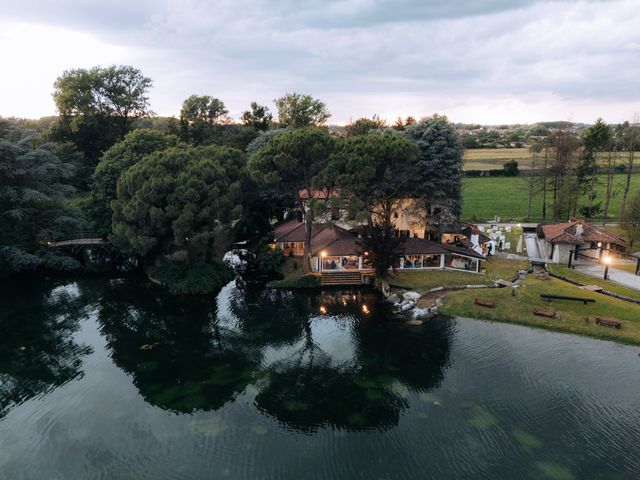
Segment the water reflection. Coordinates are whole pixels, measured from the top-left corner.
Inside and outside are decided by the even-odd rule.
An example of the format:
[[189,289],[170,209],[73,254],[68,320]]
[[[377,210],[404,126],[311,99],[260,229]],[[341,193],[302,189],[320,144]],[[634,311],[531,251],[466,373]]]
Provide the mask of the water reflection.
[[114,361],[118,366],[133,376],[134,382],[143,397],[150,403],[165,409],[181,412],[217,409],[232,399],[257,377],[260,363],[260,352],[254,345],[244,340],[238,333],[218,324],[215,320],[215,300],[199,297],[180,299],[166,296],[152,288],[141,291],[131,289],[129,283],[124,281],[113,281],[100,298],[98,316]]
[[411,389],[427,390],[440,382],[447,363],[452,333],[448,322],[433,322],[420,326],[408,326],[403,319],[395,318],[375,294],[361,291],[327,291],[312,295],[272,290],[243,290],[230,283],[216,298],[168,298],[154,289],[134,289],[125,281],[112,281],[100,296],[98,317],[116,365],[131,375],[142,396],[151,404],[173,411],[216,410],[252,385],[256,404],[260,410],[292,428],[309,431],[328,425],[353,429],[390,427],[397,424],[401,411],[407,407],[406,396]]
[[73,339],[73,334],[78,330],[80,321],[86,314],[83,303],[79,297],[73,284],[58,287],[42,279],[26,281],[14,279],[10,282],[4,281],[1,286],[2,294],[6,300],[0,303],[0,393],[0,418],[5,417],[12,407],[48,391],[82,375],[82,358],[91,352],[90,347],[76,343]]

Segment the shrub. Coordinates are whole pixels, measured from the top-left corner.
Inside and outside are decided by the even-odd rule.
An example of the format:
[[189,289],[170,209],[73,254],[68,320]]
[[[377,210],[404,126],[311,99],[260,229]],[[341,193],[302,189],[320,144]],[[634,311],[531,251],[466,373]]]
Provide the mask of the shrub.
[[504,175],[507,176],[517,176],[519,173],[518,162],[514,160],[509,160],[511,161],[506,162],[503,166]]
[[173,294],[200,294],[209,293],[217,291],[234,278],[233,270],[223,264],[218,262],[210,263],[199,263],[190,265],[182,262],[170,261],[165,260],[162,264],[148,268],[148,274],[155,279],[168,288],[169,292]]
[[318,273],[309,273],[299,276],[289,277],[279,281],[270,282],[267,286],[273,288],[289,289],[308,288],[317,288],[321,286],[321,275]]
[[283,250],[269,248],[268,246],[261,246],[256,253],[255,261],[257,270],[260,274],[272,275],[278,272],[280,267],[285,260]]

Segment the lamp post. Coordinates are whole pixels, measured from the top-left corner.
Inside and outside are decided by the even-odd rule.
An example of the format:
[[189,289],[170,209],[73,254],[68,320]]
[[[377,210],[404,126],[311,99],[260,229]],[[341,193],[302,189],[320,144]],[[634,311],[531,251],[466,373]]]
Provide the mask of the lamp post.
[[607,255],[603,258],[603,262],[605,265],[604,275],[604,279],[607,280],[608,278],[608,274],[609,266],[611,262],[611,257]]

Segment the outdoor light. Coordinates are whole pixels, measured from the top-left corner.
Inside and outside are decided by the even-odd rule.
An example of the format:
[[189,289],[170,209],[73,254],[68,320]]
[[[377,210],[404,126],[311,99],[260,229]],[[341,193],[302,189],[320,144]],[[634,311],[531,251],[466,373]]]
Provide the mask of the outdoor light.
[[518,228],[521,228],[521,224],[519,222],[517,225]]
[[366,256],[368,256],[369,252],[365,251],[364,254]]
[[605,265],[604,275],[604,279],[607,280],[608,278],[608,272],[609,266],[612,260],[610,256],[609,257],[608,255],[603,258],[603,262]]
[[362,306],[362,310],[364,314],[369,314],[370,312],[366,304],[363,304]]
[[326,251],[322,251],[321,254],[322,257],[326,257],[327,253],[326,255]]
[[597,245],[598,248],[602,247],[602,242],[598,242]]
[[323,314],[323,315],[327,313],[327,310],[325,306],[320,306],[320,310],[319,308],[321,314]]

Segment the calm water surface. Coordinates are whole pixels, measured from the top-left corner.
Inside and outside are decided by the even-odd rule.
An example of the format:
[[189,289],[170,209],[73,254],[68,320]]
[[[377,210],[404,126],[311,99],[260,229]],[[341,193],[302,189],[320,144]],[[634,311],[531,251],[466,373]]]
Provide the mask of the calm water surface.
[[97,279],[14,281],[0,285],[0,478],[15,479],[459,479],[640,479],[640,348],[511,326],[463,319],[434,319],[417,328],[393,317],[371,294],[337,291],[309,294],[269,291],[243,291],[230,284],[212,298],[172,299],[137,278],[113,280]]

